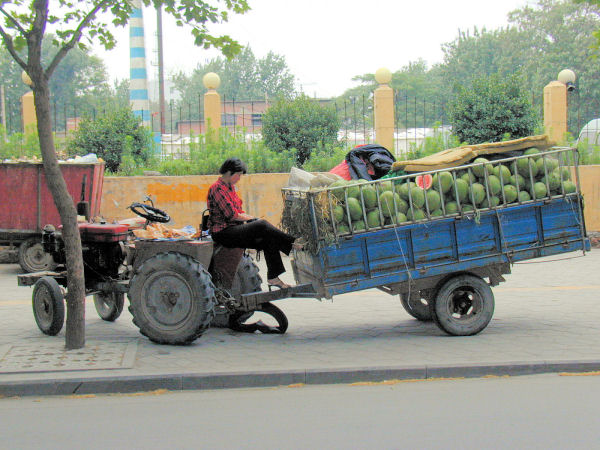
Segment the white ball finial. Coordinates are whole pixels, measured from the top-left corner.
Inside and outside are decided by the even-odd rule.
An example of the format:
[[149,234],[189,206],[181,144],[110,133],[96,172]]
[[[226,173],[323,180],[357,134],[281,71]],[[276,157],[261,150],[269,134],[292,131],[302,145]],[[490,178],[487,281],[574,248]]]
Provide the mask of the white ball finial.
[[205,74],[203,78],[203,82],[204,86],[208,89],[216,89],[219,87],[220,83],[220,78],[217,74],[213,72],[208,72],[210,73]]
[[30,77],[27,73],[26,71],[22,71],[21,78],[23,83],[30,87],[34,84],[33,83]]
[[576,75],[575,74],[572,70],[568,69],[563,69],[558,75],[557,80],[565,84],[572,84],[574,83],[576,79]]
[[392,75],[389,69],[385,68],[381,68],[376,71],[375,76],[375,80],[380,84],[387,84],[391,81],[392,77]]

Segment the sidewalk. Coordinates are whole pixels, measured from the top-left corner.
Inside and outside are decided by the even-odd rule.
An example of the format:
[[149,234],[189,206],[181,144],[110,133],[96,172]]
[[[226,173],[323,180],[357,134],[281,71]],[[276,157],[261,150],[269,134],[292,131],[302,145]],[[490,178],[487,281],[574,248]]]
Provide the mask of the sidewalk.
[[[479,335],[468,337],[448,337],[432,323],[420,323],[406,313],[397,299],[375,289],[335,297],[333,302],[310,299],[290,299],[276,302],[289,318],[289,330],[283,335],[244,334],[225,329],[210,329],[192,345],[183,347],[155,345],[139,333],[126,309],[116,323],[103,322],[96,314],[92,299],[88,298],[86,316],[86,348],[64,352],[64,330],[56,337],[45,336],[37,329],[31,309],[31,288],[18,287],[15,276],[20,270],[16,264],[0,264],[0,396],[21,395],[72,394],[145,391],[162,388],[171,390],[286,385],[298,383],[312,384],[445,377],[465,377],[489,375],[516,375],[547,372],[600,370],[600,252],[595,250],[582,257],[580,252],[515,265],[506,282],[494,288],[496,310],[490,325]],[[289,270],[282,278],[290,283],[294,280]]]

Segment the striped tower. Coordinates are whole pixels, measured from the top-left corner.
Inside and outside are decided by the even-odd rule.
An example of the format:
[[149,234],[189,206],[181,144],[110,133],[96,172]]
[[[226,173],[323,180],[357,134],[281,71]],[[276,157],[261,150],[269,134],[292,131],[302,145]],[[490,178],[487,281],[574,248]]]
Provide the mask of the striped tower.
[[150,127],[151,123],[147,82],[147,76],[145,52],[144,31],[143,14],[141,4],[141,0],[132,0],[133,11],[130,20],[130,102],[132,110],[136,116],[141,117],[143,126]]

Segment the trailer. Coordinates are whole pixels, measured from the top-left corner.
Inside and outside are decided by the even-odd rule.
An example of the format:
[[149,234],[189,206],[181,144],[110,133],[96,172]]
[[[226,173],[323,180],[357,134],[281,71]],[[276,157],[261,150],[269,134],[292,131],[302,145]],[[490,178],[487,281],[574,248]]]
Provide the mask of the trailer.
[[[49,223],[57,227],[62,223],[47,185],[42,163],[28,162],[1,162],[0,167],[0,196],[3,200],[0,204],[0,245],[18,249],[18,261],[24,271],[31,272],[52,269],[54,265],[51,256],[43,250],[41,244],[42,228]],[[60,167],[69,192],[75,203],[80,202],[89,206],[88,214],[92,217],[99,216],[104,174],[104,162],[96,163],[60,163]]]

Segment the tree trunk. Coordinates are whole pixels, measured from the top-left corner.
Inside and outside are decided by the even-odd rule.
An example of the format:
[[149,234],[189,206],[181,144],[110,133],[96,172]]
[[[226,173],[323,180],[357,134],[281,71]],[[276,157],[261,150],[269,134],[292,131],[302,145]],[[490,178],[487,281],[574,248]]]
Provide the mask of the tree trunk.
[[54,144],[49,96],[49,89],[47,79],[37,79],[33,88],[40,147],[47,184],[52,195],[62,222],[62,236],[65,243],[67,275],[67,293],[66,297],[67,311],[65,344],[67,350],[85,347],[85,283],[81,241],[77,221],[77,213],[73,200],[68,191],[66,184],[59,166]]

